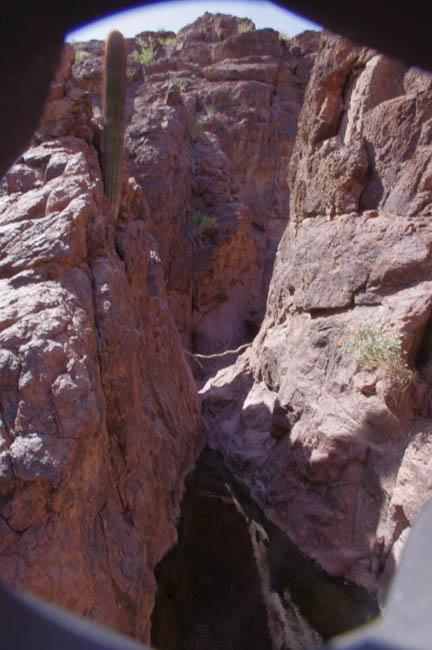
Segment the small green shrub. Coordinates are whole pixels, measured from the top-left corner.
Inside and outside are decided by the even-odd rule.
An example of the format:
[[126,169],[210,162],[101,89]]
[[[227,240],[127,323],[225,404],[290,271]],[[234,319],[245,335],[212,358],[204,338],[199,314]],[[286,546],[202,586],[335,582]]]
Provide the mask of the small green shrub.
[[191,123],[189,127],[190,135],[193,141],[197,140],[197,139],[201,134],[204,130],[204,126],[211,116],[213,116],[216,112],[216,108],[212,105],[205,105],[204,108],[207,115],[196,115]]
[[75,63],[80,63],[89,57],[89,53],[86,52],[82,50],[77,50],[75,53]]
[[255,31],[252,23],[248,21],[244,21],[240,23],[239,23],[237,27],[238,33],[244,33],[252,31]]
[[175,41],[175,39],[174,37],[170,37],[162,38],[162,37],[158,39],[159,44],[160,44],[163,46],[167,46],[171,44]]
[[185,84],[176,77],[174,76],[172,76],[169,81],[170,84],[175,85],[179,88],[180,92],[180,94],[183,94],[185,92],[186,88],[185,89]]
[[216,108],[212,105],[205,105],[204,108],[207,115],[209,117],[213,116],[216,112]]
[[416,375],[408,366],[406,359],[406,352],[402,346],[402,337],[398,334],[393,333],[393,327],[389,324],[384,330],[369,322],[352,323],[350,333],[337,343],[345,353],[354,355],[362,366],[372,370],[376,369],[393,382],[396,389],[400,390],[408,387],[415,379]]
[[197,140],[204,130],[204,125],[207,120],[207,116],[200,116],[196,115],[190,125],[189,128],[190,135],[193,141]]
[[197,233],[199,235],[203,235],[211,229],[214,225],[214,219],[198,210],[192,215],[191,222],[191,229],[193,233]]
[[142,65],[146,65],[150,63],[155,59],[156,55],[156,51],[152,43],[148,43],[141,38],[136,39],[141,49],[140,53],[138,50],[134,50],[131,55],[132,60]]

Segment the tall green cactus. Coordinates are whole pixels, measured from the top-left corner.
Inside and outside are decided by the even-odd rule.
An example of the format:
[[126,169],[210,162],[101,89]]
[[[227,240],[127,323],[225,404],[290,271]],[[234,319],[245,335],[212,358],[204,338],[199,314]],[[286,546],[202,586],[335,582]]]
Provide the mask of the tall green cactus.
[[115,30],[110,32],[105,45],[105,57],[103,99],[104,125],[104,142],[103,175],[105,192],[112,205],[114,216],[118,216],[121,194],[123,157],[125,120],[126,74],[126,50],[124,37],[119,31]]

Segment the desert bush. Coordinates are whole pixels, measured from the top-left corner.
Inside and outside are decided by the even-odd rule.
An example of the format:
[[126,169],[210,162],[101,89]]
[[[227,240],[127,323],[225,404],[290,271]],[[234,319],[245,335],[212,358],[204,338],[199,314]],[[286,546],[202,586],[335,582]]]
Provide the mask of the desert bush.
[[87,52],[86,52],[82,50],[77,50],[75,53],[75,63],[80,63],[90,56],[89,55]]
[[175,76],[172,76],[169,81],[170,84],[175,85],[179,88],[180,92],[180,94],[183,94],[184,93],[186,89],[185,84],[181,81]]
[[211,104],[209,105],[205,105],[204,108],[207,115],[209,117],[213,116],[216,112],[216,109],[213,104],[212,106]]
[[204,129],[204,125],[207,120],[207,116],[200,116],[196,115],[190,124],[189,129],[190,135],[193,141],[197,140],[199,136],[200,136]]
[[394,332],[392,325],[388,325],[383,329],[369,322],[352,323],[350,331],[343,339],[338,342],[344,352],[355,356],[361,365],[367,369],[379,371],[383,377],[390,379],[396,391],[405,389],[416,380],[416,373],[409,368],[406,359],[406,352],[403,348],[401,335]]
[[175,38],[173,37],[168,37],[164,38],[160,37],[159,39],[158,37],[158,42],[163,46],[167,46],[171,44],[175,41]]
[[240,23],[239,23],[237,27],[238,33],[244,33],[252,31],[254,31],[254,27],[253,26],[250,22],[245,21]]
[[197,139],[201,134],[204,130],[204,126],[211,116],[213,116],[216,112],[216,108],[212,105],[205,105],[204,108],[207,115],[196,115],[191,123],[189,127],[190,135],[193,141],[197,140]]
[[193,234],[203,235],[207,232],[212,228],[214,224],[214,219],[198,210],[192,215],[191,222],[191,230]]
[[152,43],[148,43],[141,38],[137,39],[141,51],[134,50],[131,55],[132,60],[142,65],[146,65],[150,63],[155,59],[156,55],[156,51]]

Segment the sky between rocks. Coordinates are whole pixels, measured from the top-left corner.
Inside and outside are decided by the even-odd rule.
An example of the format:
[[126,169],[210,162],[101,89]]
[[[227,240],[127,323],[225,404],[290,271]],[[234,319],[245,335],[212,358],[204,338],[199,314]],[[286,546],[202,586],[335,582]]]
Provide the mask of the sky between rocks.
[[183,0],[181,1],[164,1],[114,14],[70,32],[67,37],[67,41],[85,41],[93,39],[104,40],[111,29],[119,29],[125,37],[132,37],[143,31],[156,31],[162,29],[168,31],[177,31],[186,25],[191,23],[206,12],[231,14],[243,18],[249,18],[254,22],[257,29],[271,27],[286,34],[290,37],[307,29],[320,29],[319,26],[266,0],[247,2],[243,0],[228,2],[224,0]]

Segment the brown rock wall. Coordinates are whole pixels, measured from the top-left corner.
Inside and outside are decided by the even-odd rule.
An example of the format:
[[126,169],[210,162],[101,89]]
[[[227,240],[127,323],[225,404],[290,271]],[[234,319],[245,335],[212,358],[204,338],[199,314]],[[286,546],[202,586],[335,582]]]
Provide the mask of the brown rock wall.
[[[432,210],[431,169],[432,77],[325,32],[316,57],[317,35],[308,33],[285,42],[272,30],[238,32],[238,18],[207,15],[177,35],[141,34],[155,46],[155,60],[144,67],[130,59],[126,164],[120,220],[115,224],[103,192],[100,170],[101,122],[98,116],[102,47],[97,41],[82,46],[89,56],[76,65],[69,45],[34,142],[7,175],[0,195],[0,502],[1,514],[0,575],[8,581],[148,641],[155,590],[154,568],[174,543],[185,474],[191,471],[203,443],[197,394],[181,346],[210,353],[250,339],[260,324],[271,275],[265,319],[253,345],[233,365],[220,371],[201,389],[208,444],[221,453],[227,466],[268,516],[300,549],[333,576],[344,577],[383,596],[413,520],[431,493],[429,452],[432,375],[431,292]],[[389,374],[363,366],[340,345],[363,322],[372,322],[387,335],[400,334],[415,379],[406,389],[396,386]],[[201,230],[192,223],[197,210],[211,219]],[[140,43],[128,40],[129,55]]]
[[176,540],[176,526],[185,475],[191,471],[201,446],[199,400],[168,305],[157,245],[149,231],[148,209],[135,179],[128,179],[121,219],[115,224],[103,190],[97,151],[92,144],[97,133],[88,97],[76,90],[71,78],[72,48],[66,48],[65,58],[34,143],[7,174],[0,200],[0,372],[2,388],[0,399],[0,463],[1,523],[0,578],[148,642],[155,591],[154,567]]
[[[0,191],[0,383],[0,497],[1,519],[0,578],[148,642],[156,587],[153,569],[174,543],[184,478],[192,469],[202,445],[199,399],[179,339],[206,351],[244,340],[249,334],[247,320],[259,323],[276,246],[289,211],[285,170],[294,142],[296,121],[318,39],[311,33],[283,45],[274,31],[238,33],[238,19],[208,15],[178,36],[142,33],[139,38],[151,40],[156,52],[155,61],[144,68],[130,56],[127,144],[122,206],[116,224],[103,193],[100,165],[102,143],[100,109],[103,45],[97,41],[66,48],[33,144],[7,173]],[[213,219],[207,232],[194,232],[191,215],[198,210]],[[128,39],[128,55],[139,49],[139,40]]]
[[[299,119],[299,133],[290,165],[291,216],[277,253],[263,326],[252,347],[232,366],[222,370],[201,389],[209,445],[222,452],[231,470],[247,485],[253,497],[293,541],[332,575],[343,575],[383,596],[411,524],[431,493],[428,452],[430,433],[430,325],[431,303],[432,195],[429,190],[430,132],[432,99],[429,74],[405,67],[372,51],[356,47],[343,39],[324,32]],[[419,373],[408,390],[397,389],[390,375],[362,367],[340,344],[348,337],[355,338],[358,323],[371,322],[386,335],[401,335],[408,365]]]
[[[285,43],[273,29],[255,30],[249,22],[250,31],[239,33],[238,26],[245,21],[229,16],[207,14],[182,30],[176,38],[146,32],[140,35],[157,52],[154,60],[142,67],[130,58],[131,76],[128,100],[127,156],[129,169],[142,188],[150,209],[152,232],[157,240],[167,283],[169,303],[185,345],[198,351],[209,352],[232,347],[251,336],[250,325],[255,332],[261,321],[276,248],[288,218],[289,204],[286,170],[294,144],[298,114],[302,104],[304,89],[318,42],[316,33],[310,32]],[[73,68],[77,86],[91,92],[95,104],[99,103],[96,93],[100,77],[102,50],[97,42],[75,46],[89,55]],[[212,228],[203,236],[195,236],[192,217],[198,209],[212,220]],[[138,40],[128,39],[128,53],[141,49]]]

